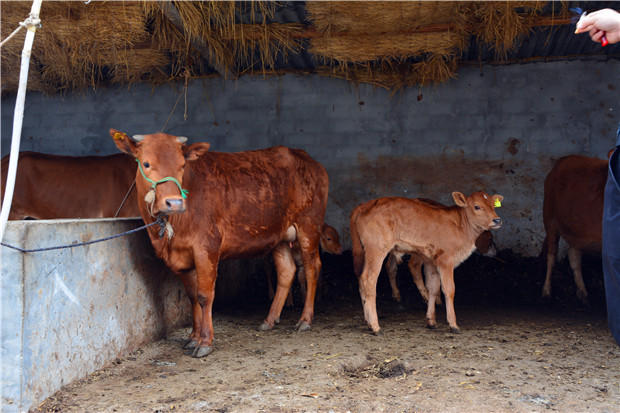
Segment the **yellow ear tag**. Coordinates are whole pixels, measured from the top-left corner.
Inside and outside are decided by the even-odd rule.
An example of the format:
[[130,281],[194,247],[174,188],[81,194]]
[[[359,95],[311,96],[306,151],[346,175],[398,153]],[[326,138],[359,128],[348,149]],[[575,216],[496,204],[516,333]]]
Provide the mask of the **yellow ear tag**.
[[124,135],[125,134],[119,133],[118,132],[114,134],[113,139],[118,140],[123,140],[125,138]]
[[496,199],[494,203],[494,207],[496,208],[501,207],[501,203],[499,199]]

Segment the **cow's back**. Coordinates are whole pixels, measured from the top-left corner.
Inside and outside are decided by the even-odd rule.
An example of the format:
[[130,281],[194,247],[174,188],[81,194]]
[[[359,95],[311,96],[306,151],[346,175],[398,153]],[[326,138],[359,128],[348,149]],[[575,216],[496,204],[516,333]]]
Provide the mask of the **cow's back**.
[[[222,240],[220,251],[222,259],[254,256],[275,246],[287,228],[302,219],[308,219],[322,223],[325,215],[329,185],[327,173],[322,165],[313,159],[305,151],[281,147],[234,153],[209,151],[186,167],[183,184],[188,190],[187,212],[170,217],[175,230],[175,237],[194,237],[217,234]],[[201,229],[198,235],[195,228]]]
[[596,252],[601,250],[602,221],[604,189],[607,176],[607,161],[599,159],[576,155],[572,155],[559,159],[545,179],[544,188],[544,196],[543,217],[545,228],[548,233],[555,230],[572,246],[581,250]]
[[[107,156],[95,156],[79,157],[52,155],[34,152],[21,152],[19,159],[11,211],[9,219],[21,219],[28,217],[39,219],[80,218],[90,218],[113,217],[131,187],[136,174],[137,164],[132,158],[124,154],[118,154]],[[133,189],[117,216],[124,217],[139,216],[135,191]],[[8,155],[2,159],[2,198],[4,195],[9,159]]]

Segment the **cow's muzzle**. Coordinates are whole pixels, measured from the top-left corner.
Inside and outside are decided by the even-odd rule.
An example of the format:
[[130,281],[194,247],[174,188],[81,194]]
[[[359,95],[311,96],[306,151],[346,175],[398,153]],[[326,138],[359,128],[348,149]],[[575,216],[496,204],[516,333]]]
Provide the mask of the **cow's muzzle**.
[[182,198],[166,198],[164,204],[165,207],[158,212],[166,214],[166,215],[171,214],[177,214],[185,212],[186,209],[185,202]]

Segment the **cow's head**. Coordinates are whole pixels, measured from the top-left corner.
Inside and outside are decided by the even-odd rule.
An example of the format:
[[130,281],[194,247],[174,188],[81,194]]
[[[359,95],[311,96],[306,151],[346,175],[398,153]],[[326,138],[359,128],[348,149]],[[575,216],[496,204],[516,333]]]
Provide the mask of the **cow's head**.
[[139,200],[144,198],[148,205],[149,212],[154,216],[161,214],[175,214],[184,212],[186,208],[185,200],[188,195],[183,186],[183,175],[186,161],[193,161],[209,150],[209,143],[196,143],[186,146],[187,138],[174,136],[163,133],[158,133],[150,135],[134,135],[132,140],[126,134],[110,128],[110,133],[116,145],[121,151],[134,157],[139,165],[136,177],[136,186]]
[[500,202],[503,200],[503,196],[499,195],[490,196],[484,192],[479,191],[473,193],[468,197],[459,192],[453,192],[452,195],[455,202],[458,206],[465,209],[466,216],[473,226],[481,230],[496,229],[502,225],[502,221],[495,211],[495,206],[500,206]]

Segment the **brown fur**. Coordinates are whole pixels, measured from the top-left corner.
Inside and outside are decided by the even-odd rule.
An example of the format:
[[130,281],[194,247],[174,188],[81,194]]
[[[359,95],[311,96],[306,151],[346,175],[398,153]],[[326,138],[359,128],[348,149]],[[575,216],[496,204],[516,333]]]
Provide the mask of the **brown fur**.
[[[235,153],[208,152],[209,143],[196,143],[186,146],[173,136],[161,133],[145,136],[143,141],[137,143],[113,129],[110,134],[121,151],[131,154],[150,166],[143,171],[152,181],[170,176],[176,178],[185,190],[189,190],[187,199],[183,201],[178,187],[170,181],[157,185],[153,214],[164,213],[175,230],[173,238],[159,239],[156,228],[149,228],[149,234],[156,253],[170,268],[181,276],[192,304],[194,324],[187,346],[195,347],[194,356],[199,357],[209,354],[212,349],[213,331],[211,312],[218,262],[223,259],[259,256],[272,251],[278,277],[278,285],[270,311],[261,328],[270,330],[278,320],[296,270],[290,243],[298,240],[307,277],[308,291],[303,312],[299,322],[300,329],[308,328],[312,322],[317,276],[321,268],[318,247],[326,208],[328,192],[328,177],[324,168],[304,151],[282,147]],[[151,185],[137,172],[136,184],[141,214],[146,223],[155,220],[143,199]]]
[[499,194],[490,197],[483,192],[475,192],[468,197],[458,192],[454,192],[453,197],[457,206],[447,207],[430,204],[421,200],[395,197],[381,198],[359,205],[351,214],[351,235],[353,247],[354,269],[358,277],[365,319],[373,332],[378,333],[380,329],[376,311],[376,283],[383,261],[388,254],[393,253],[398,255],[409,254],[428,268],[429,297],[427,311],[427,326],[435,328],[435,301],[439,294],[439,286],[443,291],[446,303],[448,321],[453,332],[460,331],[456,323],[453,304],[454,290],[453,269],[469,256],[475,247],[475,240],[485,230],[497,228],[501,225],[501,221],[494,211],[494,200],[503,200]]
[[583,302],[587,302],[587,291],[582,277],[581,264],[581,256],[583,252],[600,254],[602,246],[602,225],[604,192],[607,176],[607,161],[599,159],[575,155],[571,155],[559,159],[547,176],[544,183],[543,221],[546,233],[541,252],[541,261],[546,260],[546,277],[541,296],[546,297],[551,296],[551,276],[556,257],[560,237],[564,238],[569,246],[569,259],[577,288],[577,295]]
[[[13,220],[26,218],[45,219],[76,218],[105,218],[114,216],[134,181],[137,165],[134,159],[124,154],[116,154],[108,156],[95,156],[79,157],[52,155],[34,152],[21,152],[19,158],[14,192],[9,219]],[[140,215],[137,207],[136,192],[134,188],[117,216],[122,217],[136,217]],[[1,160],[1,191],[4,198],[9,159],[8,155]]]

